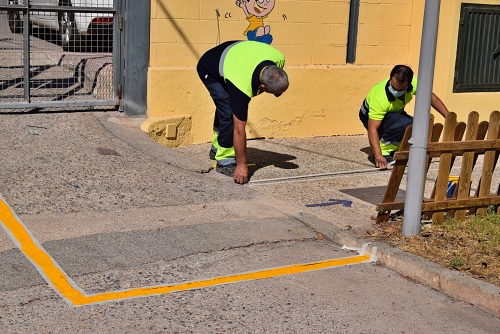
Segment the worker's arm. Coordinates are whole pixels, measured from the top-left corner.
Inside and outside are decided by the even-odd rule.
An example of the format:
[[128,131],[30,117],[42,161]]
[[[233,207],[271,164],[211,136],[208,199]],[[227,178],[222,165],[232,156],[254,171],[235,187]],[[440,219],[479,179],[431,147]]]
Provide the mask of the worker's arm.
[[245,128],[247,122],[239,120],[236,116],[233,115],[234,125],[234,138],[233,140],[236,158],[237,167],[236,167],[234,175],[234,180],[236,183],[243,184],[248,183],[249,179],[249,172],[247,164],[246,145],[246,133]]
[[436,110],[437,110],[445,119],[449,112],[447,108],[441,100],[433,93],[432,92],[431,102],[431,106]]
[[381,151],[379,142],[380,140],[378,133],[378,129],[381,125],[382,121],[380,120],[375,120],[368,118],[368,135],[369,143],[375,159],[375,163],[376,167],[381,168],[387,168],[387,162]]

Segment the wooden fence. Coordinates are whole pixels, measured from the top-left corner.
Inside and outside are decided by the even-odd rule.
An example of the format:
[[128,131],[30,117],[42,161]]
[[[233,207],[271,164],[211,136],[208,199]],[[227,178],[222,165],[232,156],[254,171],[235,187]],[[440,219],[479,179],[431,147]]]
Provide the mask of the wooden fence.
[[[431,160],[439,157],[438,174],[431,194],[429,199],[424,199],[422,205],[422,213],[424,218],[432,218],[433,222],[443,223],[445,216],[457,219],[464,219],[467,213],[485,215],[489,206],[496,205],[500,215],[500,184],[495,189],[496,193],[491,193],[493,175],[500,153],[500,111],[495,111],[490,114],[489,121],[479,122],[479,115],[476,111],[469,114],[467,124],[457,121],[456,113],[451,113],[446,117],[444,125],[438,123],[434,124],[433,117],[430,122],[425,176],[427,177]],[[408,140],[411,138],[411,125],[406,131],[399,150],[395,154],[396,162],[392,170],[383,200],[377,206],[378,213],[377,222],[389,221],[391,210],[402,210],[405,202],[394,202],[407,166],[409,155],[409,147]],[[460,172],[453,194],[449,195],[449,179],[455,160],[458,156],[462,157]],[[475,192],[471,195],[472,175],[479,155],[483,156],[482,168]]]

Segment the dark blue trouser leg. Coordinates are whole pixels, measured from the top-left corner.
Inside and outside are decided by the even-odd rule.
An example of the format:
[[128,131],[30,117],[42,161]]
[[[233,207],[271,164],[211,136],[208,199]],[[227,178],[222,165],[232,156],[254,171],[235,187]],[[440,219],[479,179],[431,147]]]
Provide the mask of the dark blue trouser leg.
[[229,105],[229,100],[228,93],[220,83],[216,82],[206,85],[206,86],[213,100],[216,107],[214,122],[214,137],[211,144],[217,149],[217,153],[215,159],[222,164],[235,163],[235,156],[233,142],[234,130],[233,115]]
[[380,138],[388,142],[400,142],[402,139],[405,131],[408,126],[412,124],[413,117],[403,111],[401,112],[391,112],[386,114],[379,129]]
[[401,112],[387,113],[383,120],[381,125],[379,129],[380,145],[383,154],[385,155],[390,154],[399,148],[400,143],[404,135],[405,131],[408,126],[412,124],[413,117],[403,111]]
[[[398,148],[407,127],[412,124],[413,117],[409,115],[404,111],[398,112],[388,112],[383,119],[381,124],[378,130],[380,141],[380,147],[383,155],[387,155],[394,151]],[[366,129],[368,126],[368,117],[360,112],[360,119],[365,127]]]

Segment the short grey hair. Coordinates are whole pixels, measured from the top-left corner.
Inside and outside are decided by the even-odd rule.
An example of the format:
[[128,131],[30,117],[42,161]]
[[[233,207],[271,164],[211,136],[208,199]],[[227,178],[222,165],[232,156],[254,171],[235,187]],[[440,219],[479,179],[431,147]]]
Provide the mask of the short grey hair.
[[276,94],[276,93],[280,94],[287,90],[289,83],[287,73],[281,68],[277,66],[273,65],[267,65],[263,70],[260,78],[260,82],[266,86],[266,88]]

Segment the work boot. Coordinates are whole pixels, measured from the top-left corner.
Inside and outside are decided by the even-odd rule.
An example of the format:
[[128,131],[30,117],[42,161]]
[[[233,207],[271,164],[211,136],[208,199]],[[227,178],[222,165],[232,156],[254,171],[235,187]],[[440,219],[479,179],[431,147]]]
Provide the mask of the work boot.
[[216,172],[220,173],[227,176],[234,177],[235,170],[237,165],[236,163],[232,163],[225,165],[221,165],[217,164],[216,167]]
[[209,157],[211,160],[215,160],[215,157],[217,153],[217,150],[212,147],[210,151],[209,152]]

